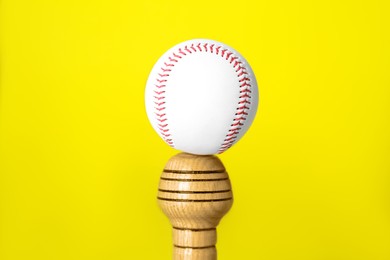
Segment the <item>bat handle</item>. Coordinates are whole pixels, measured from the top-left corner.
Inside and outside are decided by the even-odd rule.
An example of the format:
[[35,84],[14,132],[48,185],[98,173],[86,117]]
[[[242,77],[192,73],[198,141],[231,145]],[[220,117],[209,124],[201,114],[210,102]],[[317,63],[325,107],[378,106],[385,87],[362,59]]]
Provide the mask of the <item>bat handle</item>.
[[169,160],[161,176],[159,185],[158,198],[158,204],[162,210],[169,219],[173,227],[173,246],[174,244],[173,257],[174,260],[217,260],[217,254],[215,245],[217,241],[216,228],[222,218],[231,208],[233,201],[233,196],[230,181],[227,173],[221,161],[215,156],[210,155],[204,156],[180,153]]
[[216,228],[200,229],[189,229],[173,227],[173,242],[174,246],[173,259],[176,260],[181,260],[185,259],[192,260],[200,260],[202,259],[213,260],[217,259],[217,252],[215,247],[217,238],[216,232]]

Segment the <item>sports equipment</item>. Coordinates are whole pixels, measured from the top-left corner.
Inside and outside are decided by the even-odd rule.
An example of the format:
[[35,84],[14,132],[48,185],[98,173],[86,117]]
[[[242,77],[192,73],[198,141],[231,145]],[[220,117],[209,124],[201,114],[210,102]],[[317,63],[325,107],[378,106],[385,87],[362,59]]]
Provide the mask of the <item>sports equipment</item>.
[[158,192],[158,204],[169,219],[173,227],[174,260],[217,260],[216,241],[216,228],[220,220],[232,208],[233,196],[229,177],[221,161],[212,154],[224,152],[239,140],[249,128],[255,116],[258,104],[258,94],[257,83],[252,70],[245,60],[238,52],[224,44],[210,40],[191,40],[179,44],[167,51],[157,62],[150,73],[146,88],[145,99],[147,115],[153,127],[163,140],[172,147],[185,152],[172,157],[166,165],[161,175]]
[[158,195],[158,204],[162,210],[169,219],[173,227],[173,260],[217,260],[217,253],[215,245],[217,240],[216,227],[222,218],[230,209],[233,203],[233,196],[230,181],[227,173],[221,161],[215,156],[211,155],[201,156],[184,153],[180,153],[169,160],[164,169],[160,179]]
[[203,155],[215,154],[224,152],[239,140],[249,128],[255,116],[258,104],[258,92],[256,79],[251,68],[245,59],[234,49],[222,43],[213,40],[195,39],[178,44],[166,52],[157,62],[150,73],[146,87],[145,100],[147,115],[154,129],[167,144],[176,149],[189,153]]

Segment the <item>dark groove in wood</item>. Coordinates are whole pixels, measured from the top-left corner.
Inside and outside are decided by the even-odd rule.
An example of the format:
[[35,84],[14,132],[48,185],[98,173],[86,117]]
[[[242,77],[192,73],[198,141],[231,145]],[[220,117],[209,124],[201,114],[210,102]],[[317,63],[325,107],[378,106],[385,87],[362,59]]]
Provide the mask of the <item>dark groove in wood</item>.
[[182,228],[177,227],[173,227],[173,229],[184,231],[200,232],[207,231],[211,231],[216,230],[216,228],[212,228],[198,229]]
[[157,189],[162,192],[172,193],[189,194],[208,194],[219,193],[230,192],[231,190],[232,189],[227,190],[223,190],[209,191],[185,191],[173,190]]
[[177,199],[167,198],[157,197],[157,199],[162,200],[168,201],[181,202],[215,202],[231,200],[232,198],[233,197],[227,198],[217,199],[201,200],[182,199]]
[[202,247],[187,247],[175,245],[173,246],[181,249],[204,249],[215,248],[215,245]]
[[185,174],[206,174],[221,173],[225,173],[226,171],[225,169],[221,170],[207,171],[199,171],[181,170],[176,170],[164,169],[163,172],[168,173]]
[[228,180],[229,178],[227,177],[223,178],[207,179],[184,179],[170,178],[162,177],[159,179],[163,180],[174,181],[193,182],[202,182],[219,181]]

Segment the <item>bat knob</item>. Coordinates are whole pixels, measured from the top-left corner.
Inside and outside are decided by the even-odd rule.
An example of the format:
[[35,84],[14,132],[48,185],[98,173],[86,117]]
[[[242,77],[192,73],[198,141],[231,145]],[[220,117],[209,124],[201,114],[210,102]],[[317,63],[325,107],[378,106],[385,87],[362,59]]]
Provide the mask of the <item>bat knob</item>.
[[231,184],[227,173],[222,163],[217,156],[209,155],[196,155],[183,153],[174,156],[169,160],[164,169],[160,179],[158,195],[158,204],[162,210],[169,219],[173,227],[174,260],[213,260],[217,259],[217,254],[215,245],[217,240],[216,228],[222,218],[231,208],[233,201],[233,196],[231,188]]

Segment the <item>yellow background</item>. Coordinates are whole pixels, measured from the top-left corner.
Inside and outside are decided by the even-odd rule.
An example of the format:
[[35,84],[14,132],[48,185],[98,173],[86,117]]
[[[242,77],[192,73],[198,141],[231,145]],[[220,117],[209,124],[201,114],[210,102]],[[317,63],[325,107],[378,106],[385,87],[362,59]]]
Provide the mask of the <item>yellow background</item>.
[[218,250],[220,259],[314,260],[390,260],[390,177],[390,70],[389,1],[231,1],[19,1],[3,0],[1,6],[1,75],[0,216],[0,260],[113,259],[171,259],[171,234],[169,222],[157,207],[156,196],[159,174],[165,163],[176,152],[165,144],[153,131],[146,118],[143,98],[145,82],[152,66],[164,51],[182,41],[193,38],[210,38],[224,42],[240,51],[249,61],[257,76],[261,94],[259,113],[252,127],[242,141],[220,157],[229,171],[235,194],[235,205],[219,226]]

